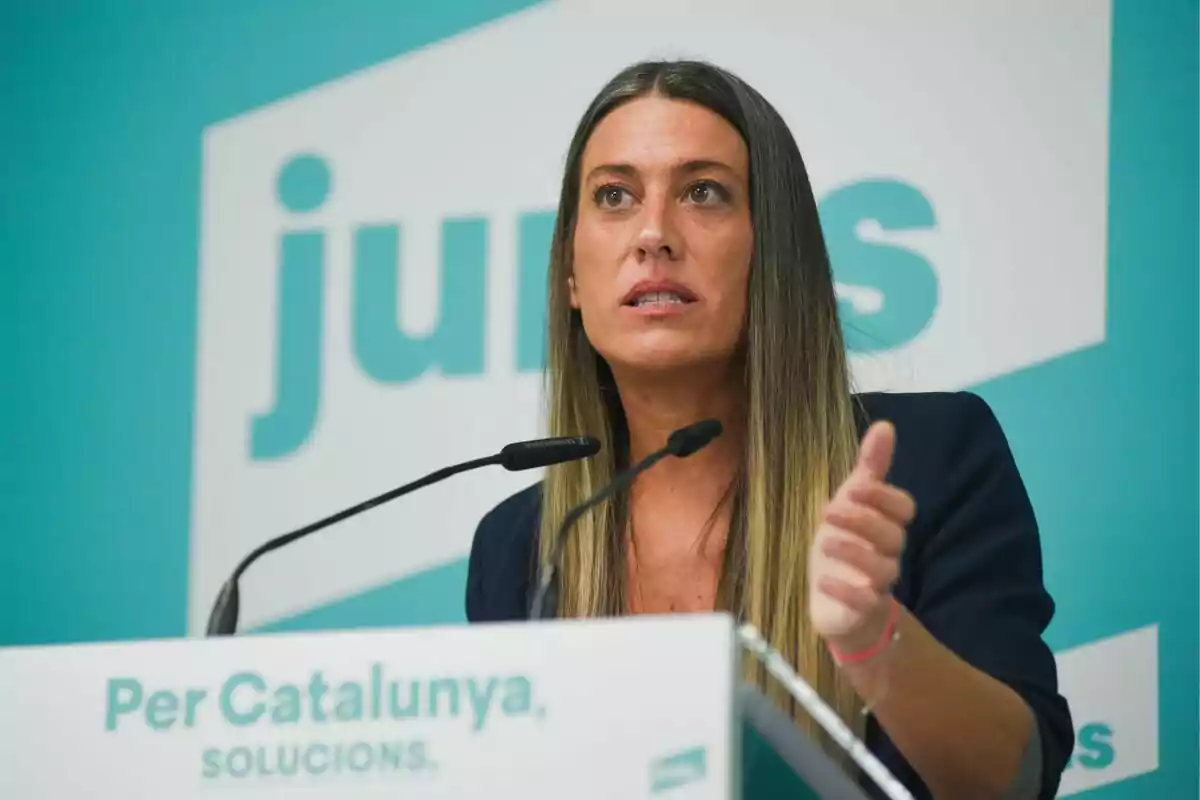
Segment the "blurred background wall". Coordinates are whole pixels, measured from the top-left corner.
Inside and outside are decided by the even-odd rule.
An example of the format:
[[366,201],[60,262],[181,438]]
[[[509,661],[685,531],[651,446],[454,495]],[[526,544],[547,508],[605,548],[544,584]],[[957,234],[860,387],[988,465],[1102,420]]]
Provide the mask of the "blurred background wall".
[[[3,213],[0,229],[0,533],[4,544],[0,646],[196,635],[219,585],[242,554],[263,540],[450,463],[539,435],[543,276],[562,160],[574,123],[592,95],[619,67],[644,56],[706,57],[739,72],[776,104],[794,130],[817,187],[860,387],[871,390],[975,390],[991,403],[1007,432],[1041,520],[1047,580],[1059,610],[1049,634],[1074,711],[1079,743],[1062,792],[1098,798],[1196,797],[1198,476],[1197,3],[1168,0],[889,4],[860,2],[389,2],[367,0],[134,4],[9,2],[0,13],[0,77]],[[243,626],[274,630],[461,622],[465,555],[478,517],[537,475],[475,472],[380,509],[259,562],[243,581]]]

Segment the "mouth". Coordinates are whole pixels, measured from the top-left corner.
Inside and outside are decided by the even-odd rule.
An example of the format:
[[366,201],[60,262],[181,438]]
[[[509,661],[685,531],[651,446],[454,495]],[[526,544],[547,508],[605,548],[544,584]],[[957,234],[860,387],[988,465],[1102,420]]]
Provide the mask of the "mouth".
[[644,282],[635,286],[624,298],[622,306],[641,309],[655,309],[689,305],[696,302],[698,298],[687,288],[679,284],[660,282]]

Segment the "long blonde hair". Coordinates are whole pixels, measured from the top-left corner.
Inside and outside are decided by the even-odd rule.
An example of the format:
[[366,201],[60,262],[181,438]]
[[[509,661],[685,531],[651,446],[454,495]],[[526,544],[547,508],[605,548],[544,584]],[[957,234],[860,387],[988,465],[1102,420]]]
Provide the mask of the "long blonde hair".
[[[610,81],[584,114],[568,152],[551,251],[548,280],[547,411],[549,435],[595,435],[603,445],[600,457],[550,467],[543,482],[539,558],[544,565],[555,531],[568,510],[601,489],[628,460],[626,423],[609,368],[589,344],[578,313],[570,308],[567,280],[572,272],[572,241],[579,194],[581,156],[592,130],[602,117],[623,102],[651,93],[696,102],[723,116],[740,132],[748,148],[754,243],[742,355],[745,371],[745,453],[733,495],[734,508],[717,605],[755,626],[855,729],[859,700],[835,667],[807,617],[807,553],[823,506],[853,466],[858,449],[854,404],[829,261],[806,168],[786,124],[769,103],[738,78],[711,65],[697,62],[647,62],[627,68]],[[627,499],[618,496],[581,518],[563,552],[557,614],[568,617],[613,616],[626,610]],[[755,665],[747,664],[748,676],[820,741],[826,738]]]

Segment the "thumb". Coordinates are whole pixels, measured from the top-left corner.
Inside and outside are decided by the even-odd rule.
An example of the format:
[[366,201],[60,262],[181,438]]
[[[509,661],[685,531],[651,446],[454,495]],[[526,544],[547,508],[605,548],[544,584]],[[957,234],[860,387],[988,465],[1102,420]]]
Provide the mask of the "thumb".
[[861,443],[856,471],[863,472],[878,480],[884,480],[892,462],[895,442],[895,428],[890,422],[876,422],[870,426]]

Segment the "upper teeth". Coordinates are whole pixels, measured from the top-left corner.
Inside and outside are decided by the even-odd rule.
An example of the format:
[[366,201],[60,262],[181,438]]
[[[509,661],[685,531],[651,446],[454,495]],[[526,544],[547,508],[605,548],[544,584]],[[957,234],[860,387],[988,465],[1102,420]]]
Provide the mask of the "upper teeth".
[[633,305],[638,306],[655,303],[683,303],[684,301],[681,296],[673,292],[651,292],[639,296],[634,300]]

